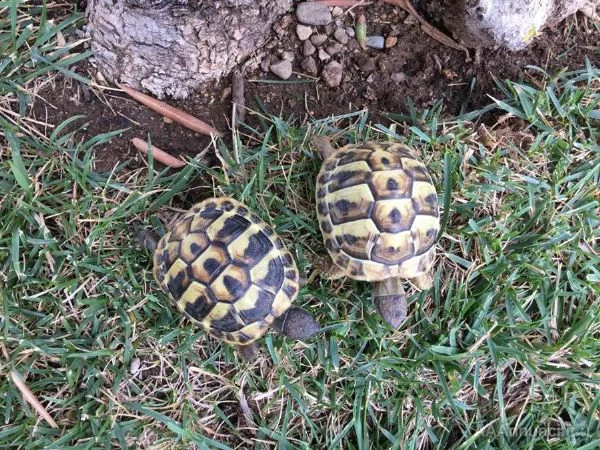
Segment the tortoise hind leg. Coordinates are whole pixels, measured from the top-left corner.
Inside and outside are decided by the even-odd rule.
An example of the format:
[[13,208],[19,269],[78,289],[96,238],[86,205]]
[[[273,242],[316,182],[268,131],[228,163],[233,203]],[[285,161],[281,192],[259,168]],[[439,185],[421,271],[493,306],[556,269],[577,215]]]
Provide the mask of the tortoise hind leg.
[[406,295],[400,279],[398,278],[390,278],[374,283],[372,291],[374,304],[377,310],[382,317],[392,328],[397,329],[403,322],[407,315],[407,308]]
[[309,312],[297,307],[291,307],[281,316],[275,319],[272,326],[275,330],[286,336],[296,340],[305,340],[313,336],[319,332],[320,328],[319,324]]

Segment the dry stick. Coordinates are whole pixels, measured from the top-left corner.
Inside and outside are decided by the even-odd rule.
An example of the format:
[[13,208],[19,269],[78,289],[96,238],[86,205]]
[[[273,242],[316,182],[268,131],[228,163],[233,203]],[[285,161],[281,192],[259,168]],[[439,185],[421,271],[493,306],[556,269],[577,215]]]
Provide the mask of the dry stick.
[[415,9],[409,0],[384,0],[384,2],[393,5],[398,6],[417,19],[421,26],[421,30],[439,42],[449,47],[465,52],[468,61],[471,59],[467,48],[457,43],[451,38],[427,22]]
[[31,391],[21,378],[19,374],[14,370],[10,372],[12,380],[23,396],[23,397],[34,409],[51,427],[55,428],[59,428],[57,424],[46,410],[42,404],[38,401],[36,397]]
[[153,158],[157,161],[163,164],[173,168],[181,168],[185,166],[186,162],[174,157],[161,149],[153,145],[149,145],[146,141],[138,138],[133,138],[132,141],[133,145],[140,151],[145,154],[148,154],[148,146],[152,152]]
[[245,118],[245,111],[244,84],[244,80],[242,75],[240,71],[236,70],[233,75],[232,80],[232,128],[236,128],[240,122],[244,122]]
[[119,88],[120,88],[136,100],[141,103],[168,118],[173,120],[190,129],[199,133],[210,135],[215,135],[219,137],[223,136],[223,134],[205,122],[179,109],[169,105],[148,95],[144,94],[124,85],[118,84]]

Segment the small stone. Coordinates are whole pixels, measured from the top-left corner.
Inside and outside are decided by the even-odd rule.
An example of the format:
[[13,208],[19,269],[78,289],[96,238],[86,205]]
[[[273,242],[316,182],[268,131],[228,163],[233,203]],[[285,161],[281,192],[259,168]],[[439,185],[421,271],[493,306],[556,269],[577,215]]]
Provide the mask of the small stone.
[[311,41],[313,45],[317,46],[317,47],[322,45],[327,39],[327,36],[322,34],[319,34],[311,36],[310,41]]
[[355,32],[354,28],[350,27],[347,27],[345,30],[347,36],[351,38],[355,36]]
[[318,56],[321,61],[325,61],[330,59],[331,57],[324,49],[320,48],[318,52]]
[[385,48],[389,48],[393,47],[397,44],[398,40],[398,38],[394,36],[387,36],[385,40]]
[[406,80],[406,76],[404,73],[400,72],[395,72],[390,75],[390,79],[395,82],[398,83],[402,82]]
[[347,43],[349,38],[344,29],[340,28],[339,28],[335,30],[334,34],[334,38],[341,44],[345,44]]
[[383,49],[384,47],[385,40],[384,40],[383,36],[367,36],[366,39],[366,45],[369,47],[377,49]]
[[324,67],[321,75],[326,84],[330,87],[336,87],[340,85],[342,79],[343,67],[340,63],[335,61],[331,61]]
[[373,73],[372,73],[366,78],[366,82],[368,83],[372,83],[373,82],[375,78]]
[[406,25],[410,25],[417,24],[418,22],[416,18],[412,15],[410,13],[406,19],[405,19],[403,23]]
[[302,41],[308,40],[312,33],[312,28],[304,25],[298,24],[296,28],[296,33],[299,39]]
[[293,53],[291,52],[284,52],[281,54],[281,58],[288,61],[294,61],[295,57]]
[[333,32],[333,26],[330,24],[329,24],[325,26],[324,31],[327,36],[330,36]]
[[342,48],[341,44],[337,43],[334,43],[334,44],[328,47],[327,46],[326,52],[330,55],[332,56],[340,52]]
[[269,72],[269,67],[271,63],[271,57],[268,55],[262,59],[260,64],[261,68],[264,72]]
[[304,58],[301,62],[301,67],[303,71],[312,76],[317,76],[318,72],[317,64],[315,60],[312,56],[311,56]]
[[310,40],[306,40],[305,42],[304,40],[303,48],[302,52],[304,56],[309,56],[315,53],[316,49],[314,45],[312,44]]
[[286,60],[279,60],[279,61],[272,63],[269,68],[271,72],[278,76],[280,78],[284,80],[288,79],[292,73],[292,65],[290,61]]
[[327,6],[323,4],[310,2],[302,2],[296,6],[296,14],[298,21],[306,25],[326,25],[330,23],[332,19],[332,16]]
[[339,17],[343,15],[343,9],[339,7],[335,6],[331,12],[331,13],[333,17]]

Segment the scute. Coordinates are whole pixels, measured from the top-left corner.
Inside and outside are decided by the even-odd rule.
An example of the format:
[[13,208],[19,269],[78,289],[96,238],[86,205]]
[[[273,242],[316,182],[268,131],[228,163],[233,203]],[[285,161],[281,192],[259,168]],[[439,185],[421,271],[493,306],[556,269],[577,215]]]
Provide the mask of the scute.
[[269,324],[287,310],[297,295],[299,274],[294,261],[280,237],[265,223],[242,204],[231,198],[214,198],[194,205],[159,242],[154,257],[154,275],[158,283],[182,312],[212,335],[233,344],[248,344],[259,338],[267,331]]
[[439,230],[439,208],[436,190],[425,165],[413,156],[413,151],[405,145],[387,143],[367,142],[342,147],[327,157],[317,178],[316,195],[317,214],[325,245],[334,262],[346,271],[346,275],[354,279],[374,281],[396,276],[416,276],[429,269],[433,260],[433,246]]

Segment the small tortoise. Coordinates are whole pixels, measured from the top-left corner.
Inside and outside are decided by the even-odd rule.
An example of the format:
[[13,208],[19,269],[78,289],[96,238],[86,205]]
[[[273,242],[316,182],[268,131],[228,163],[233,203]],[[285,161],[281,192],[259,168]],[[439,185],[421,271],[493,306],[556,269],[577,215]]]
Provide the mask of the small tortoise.
[[406,297],[401,279],[408,278],[420,289],[429,289],[432,285],[432,278],[429,273],[435,257],[435,242],[440,226],[437,194],[431,178],[424,164],[416,159],[407,146],[401,144],[370,142],[347,145],[335,151],[324,137],[312,140],[324,159],[317,178],[316,193],[316,204],[320,227],[326,248],[333,262],[323,273],[330,278],[345,276],[357,280],[375,282],[372,291],[374,303],[381,316],[394,328],[400,327],[407,314]]
[[311,314],[299,308],[291,307],[299,289],[299,273],[293,258],[273,229],[245,206],[232,198],[211,198],[196,204],[158,241],[148,232],[144,232],[141,237],[145,246],[154,253],[154,277],[180,311],[211,335],[238,347],[243,358],[251,359],[257,348],[255,341],[265,334],[270,326],[289,337],[302,340],[310,337],[319,331],[319,326]]

